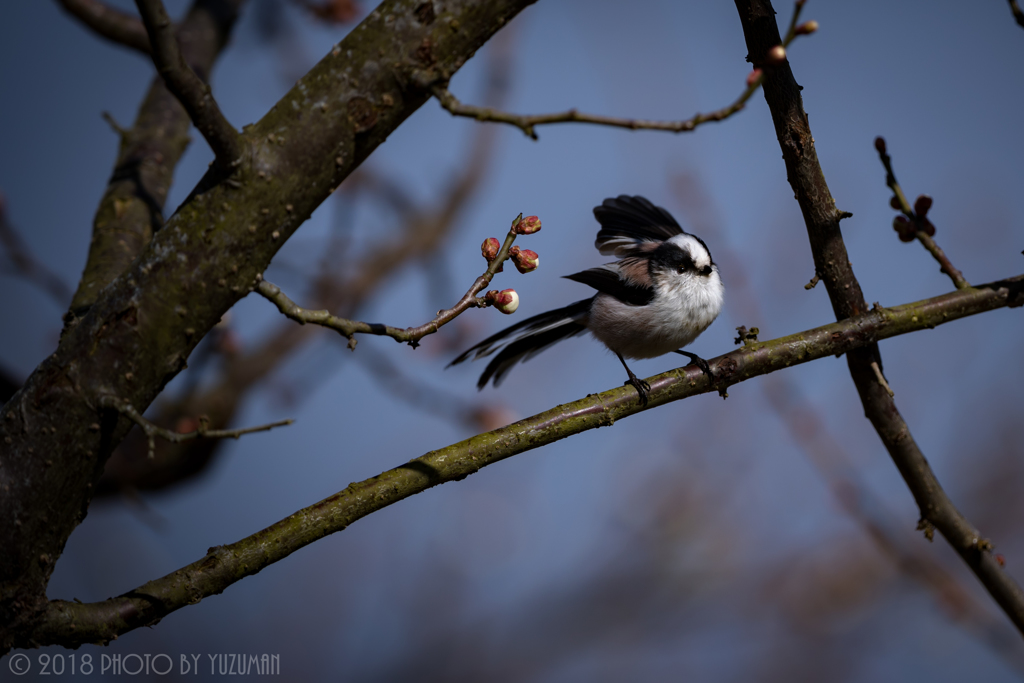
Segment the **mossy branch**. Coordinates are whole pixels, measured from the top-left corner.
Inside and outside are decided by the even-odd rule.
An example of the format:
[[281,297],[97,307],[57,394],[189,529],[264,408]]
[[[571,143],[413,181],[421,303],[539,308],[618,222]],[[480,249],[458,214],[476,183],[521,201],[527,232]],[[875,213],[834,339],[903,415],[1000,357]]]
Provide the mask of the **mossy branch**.
[[50,601],[40,622],[22,634],[15,646],[24,647],[58,644],[73,647],[86,643],[104,643],[134,629],[154,623],[168,614],[213,595],[323,537],[342,530],[367,515],[441,483],[461,480],[478,470],[512,456],[670,402],[713,391],[784,368],[843,353],[898,335],[935,327],[957,319],[1007,306],[1024,306],[1024,275],[892,308],[877,308],[863,315],[771,341],[756,342],[709,361],[719,380],[713,386],[697,367],[676,369],[651,378],[650,404],[641,408],[631,387],[620,387],[554,408],[504,427],[426,454],[365,481],[350,484],[346,489],[231,545],[212,547],[202,559],[123,595],[100,602],[86,604],[58,600]]

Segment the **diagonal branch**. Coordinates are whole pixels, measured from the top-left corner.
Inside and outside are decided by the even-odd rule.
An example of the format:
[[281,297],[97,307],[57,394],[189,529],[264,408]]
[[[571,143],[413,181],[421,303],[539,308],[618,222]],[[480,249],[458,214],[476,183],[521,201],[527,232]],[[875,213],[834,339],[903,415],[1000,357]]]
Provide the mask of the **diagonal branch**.
[[1017,0],[1009,0],[1011,11],[1017,24],[1023,28],[1024,28],[1024,12],[1020,7]]
[[[101,395],[115,395],[143,411],[185,366],[190,353],[229,308],[246,295],[283,244],[348,175],[430,97],[416,86],[415,74],[427,69],[449,77],[532,0],[447,0],[432,22],[417,14],[418,0],[384,0],[246,133],[253,150],[236,170],[215,165],[127,268],[101,289],[83,316],[67,327],[56,350],[35,369],[18,392],[0,410],[0,548],[0,653],[31,627],[47,604],[45,590],[57,558],[91,502],[99,476],[112,451],[135,425],[130,419],[96,408]],[[387,68],[370,69],[383,53],[395,57]],[[52,453],[52,465],[32,453]]]
[[59,644],[72,647],[85,643],[104,643],[126,632],[156,622],[168,614],[223,590],[323,537],[342,530],[367,515],[441,483],[460,480],[486,466],[578,433],[603,426],[653,407],[708,392],[794,365],[847,352],[891,337],[941,325],[946,322],[1006,306],[1024,306],[1024,274],[1009,279],[888,309],[878,308],[863,315],[771,341],[752,343],[709,362],[720,379],[713,387],[698,368],[681,368],[649,378],[652,388],[648,407],[639,406],[630,387],[621,387],[560,406],[504,427],[429,453],[363,482],[350,484],[346,489],[232,545],[213,547],[203,559],[122,595],[99,603],[84,604],[59,600],[51,601],[36,629],[19,635],[15,646],[23,647]]
[[182,56],[172,23],[161,0],[135,0],[151,43],[154,64],[170,90],[184,106],[190,118],[209,144],[218,160],[223,166],[228,167],[238,160],[242,152],[242,139],[237,130],[227,121],[213,97],[209,85],[203,82],[189,66]]
[[[870,344],[847,354],[848,364],[867,416],[872,423],[918,504],[924,529],[934,525],[972,570],[1018,629],[1024,633],[1024,592],[1000,566],[990,551],[992,546],[956,508],[942,488],[900,414],[886,385],[878,380],[874,364],[880,371],[881,359],[877,344]],[[788,62],[784,61],[765,76],[764,91],[782,151],[788,177],[804,217],[817,273],[826,286],[837,320],[843,320],[866,313],[867,305],[848,257],[839,226],[840,220],[850,215],[837,209],[819,163],[800,91]],[[780,41],[774,10],[768,0],[735,0],[748,48],[748,60],[759,64]],[[967,293],[975,290],[958,290]]]
[[107,39],[138,51],[146,55],[150,55],[150,41],[145,28],[139,18],[107,5],[101,0],[57,0],[63,8],[97,34]]
[[[191,119],[179,101],[168,89],[162,77],[155,75],[131,128],[119,130],[120,146],[114,167],[94,218],[87,262],[74,296],[66,322],[70,326],[95,303],[101,291],[136,259],[163,224],[163,211],[176,166],[188,144]],[[229,38],[245,0],[194,0],[185,17],[174,27],[184,58],[197,74],[209,74]]]

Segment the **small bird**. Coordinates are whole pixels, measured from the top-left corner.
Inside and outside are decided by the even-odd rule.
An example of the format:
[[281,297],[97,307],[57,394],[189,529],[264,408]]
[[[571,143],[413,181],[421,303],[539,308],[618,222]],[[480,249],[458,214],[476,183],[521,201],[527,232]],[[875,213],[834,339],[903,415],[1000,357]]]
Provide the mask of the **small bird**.
[[597,289],[597,295],[527,319],[494,334],[461,354],[450,365],[495,354],[477,382],[480,390],[492,379],[497,387],[515,364],[528,359],[556,343],[588,331],[616,355],[630,378],[625,382],[637,389],[640,405],[647,405],[650,385],[631,372],[625,359],[653,358],[672,351],[690,358],[713,382],[714,378],[705,359],[681,349],[692,342],[720,315],[725,291],[718,270],[705,243],[700,238],[685,232],[668,212],[640,196],[623,195],[607,199],[592,211],[601,226],[594,244],[601,254],[618,256],[619,260],[564,277]]

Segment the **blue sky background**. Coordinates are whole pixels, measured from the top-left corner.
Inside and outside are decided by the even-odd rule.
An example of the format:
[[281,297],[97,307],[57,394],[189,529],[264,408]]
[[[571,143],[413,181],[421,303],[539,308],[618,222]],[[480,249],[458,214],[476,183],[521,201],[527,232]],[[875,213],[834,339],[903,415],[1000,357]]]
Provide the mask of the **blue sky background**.
[[[523,455],[387,508],[198,604],[90,653],[281,653],[282,674],[307,680],[728,680],[795,676],[855,680],[1017,680],[1024,668],[1020,638],[941,539],[930,545],[913,530],[919,516],[913,500],[864,416],[843,360],[825,359],[783,373],[818,415],[903,543],[945,567],[992,622],[972,624],[883,555],[836,501],[825,479],[770,406],[760,379],[731,388],[728,401],[709,395],[673,404]],[[971,283],[1022,273],[1024,164],[1020,68],[1024,37],[1004,2],[810,2],[802,15],[822,26],[788,51],[836,206],[855,215],[842,224],[852,263],[868,300],[893,305],[945,293],[953,286],[920,245],[899,243],[873,138],[884,134],[906,194],[931,194],[938,241]],[[591,208],[614,194],[643,194],[702,236],[721,265],[727,292],[725,312],[690,349],[707,358],[732,350],[735,326],[757,324],[765,340],[832,321],[825,288],[803,290],[813,271],[805,229],[789,185],[767,108],[759,93],[738,116],[680,135],[574,125],[542,126],[536,143],[509,126],[499,130],[497,161],[441,255],[450,284],[446,299],[413,267],[381,289],[360,317],[402,326],[421,323],[464,291],[484,267],[477,246],[521,212],[540,215],[545,229],[521,242],[541,255],[541,269],[523,277],[509,268],[495,284],[520,292],[520,311],[510,319],[489,310],[466,313],[469,338],[475,340],[525,316],[587,296],[585,287],[558,277],[600,263]],[[146,510],[123,500],[96,504],[69,542],[50,585],[50,597],[104,600],[196,560],[211,546],[233,542],[347,486],[471,434],[466,427],[410,407],[381,386],[359,358],[364,348],[383,354],[407,374],[465,400],[499,403],[516,419],[622,383],[622,368],[614,357],[590,339],[574,339],[523,365],[498,391],[474,389],[480,365],[443,369],[454,353],[443,331],[415,352],[388,339],[363,338],[353,355],[327,331],[247,402],[238,426],[295,416],[295,426],[230,442],[205,478],[169,493],[145,497]],[[153,71],[145,59],[89,35],[49,1],[8,6],[0,31],[0,183],[11,221],[38,256],[73,286],[84,266],[92,218],[113,164],[118,142],[100,112],[130,125]],[[749,66],[733,3],[540,0],[510,24],[516,52],[508,110],[534,113],[569,109],[622,116],[675,120],[724,106],[741,93]],[[1019,581],[1024,560],[1020,497],[1024,397],[1021,310],[1001,310],[881,344],[886,373],[915,437],[956,504],[995,541]],[[454,118],[430,100],[367,161],[424,202],[445,190],[478,123]],[[286,65],[258,34],[254,0],[212,75],[214,93],[236,127],[258,120],[290,86]],[[63,310],[20,279],[0,275],[0,363],[23,377],[55,348]],[[339,220],[356,243],[394,228],[392,216],[360,202],[347,214],[329,200],[299,232],[274,263],[303,269]],[[167,202],[167,215],[186,197],[212,157],[195,131]],[[286,13],[311,64],[347,32],[317,25],[290,7]],[[255,343],[279,316],[267,301],[249,296],[233,313],[244,344]],[[465,102],[479,102],[487,47],[452,80],[451,90]],[[679,361],[666,356],[632,365],[644,377],[670,369]],[[678,192],[684,182],[702,199],[700,212]],[[785,28],[793,6],[778,1],[779,23]],[[185,2],[167,1],[172,16],[181,16]],[[267,274],[288,283],[290,269]]]

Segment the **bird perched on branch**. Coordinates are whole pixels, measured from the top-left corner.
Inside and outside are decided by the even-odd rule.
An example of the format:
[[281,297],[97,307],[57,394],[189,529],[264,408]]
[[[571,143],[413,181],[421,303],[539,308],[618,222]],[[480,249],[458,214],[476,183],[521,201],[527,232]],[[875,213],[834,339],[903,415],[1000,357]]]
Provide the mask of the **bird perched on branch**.
[[564,277],[595,288],[598,293],[590,298],[526,319],[485,339],[456,358],[450,365],[494,355],[477,382],[480,390],[493,378],[496,387],[516,363],[527,360],[555,343],[588,331],[617,355],[629,377],[626,383],[637,389],[641,406],[647,404],[650,385],[631,372],[625,359],[653,358],[672,351],[690,358],[713,382],[714,378],[705,359],[681,349],[692,342],[716,319],[723,305],[724,289],[718,270],[704,241],[684,231],[667,211],[639,196],[622,195],[607,199],[593,211],[601,226],[594,244],[601,254],[619,257],[617,261]]

